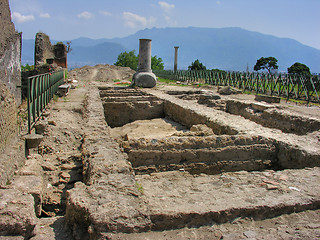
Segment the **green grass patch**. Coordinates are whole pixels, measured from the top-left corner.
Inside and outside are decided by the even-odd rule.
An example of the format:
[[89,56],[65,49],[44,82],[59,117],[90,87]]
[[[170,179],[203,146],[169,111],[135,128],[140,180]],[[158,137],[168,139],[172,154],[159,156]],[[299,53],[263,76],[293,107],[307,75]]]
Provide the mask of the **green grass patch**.
[[162,83],[171,84],[176,84],[176,81],[174,80],[166,79],[162,78],[158,78],[158,81]]
[[53,101],[56,102],[58,101],[59,97],[58,95],[54,94],[53,97]]

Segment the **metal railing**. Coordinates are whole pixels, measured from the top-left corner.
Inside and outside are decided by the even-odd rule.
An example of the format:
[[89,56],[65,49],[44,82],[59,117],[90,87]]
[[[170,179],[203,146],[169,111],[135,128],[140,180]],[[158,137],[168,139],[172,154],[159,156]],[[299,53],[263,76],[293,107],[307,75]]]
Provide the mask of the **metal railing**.
[[35,76],[29,77],[27,83],[27,94],[28,116],[28,131],[30,134],[33,127],[36,122],[37,122],[46,106],[50,102],[54,95],[57,91],[60,85],[64,83],[64,70],[59,71],[47,73]]
[[213,71],[209,70],[205,71],[193,71],[181,70],[176,72],[168,70],[162,70],[160,71],[153,71],[157,76],[162,78],[184,82],[196,82],[219,86],[229,86],[238,88],[247,91],[254,92],[258,94],[263,94],[282,97],[289,99],[296,99],[305,100],[308,102],[313,102],[320,103],[320,76],[318,75],[305,76],[301,75],[283,74],[276,74],[272,75],[263,73],[230,72],[220,71]]

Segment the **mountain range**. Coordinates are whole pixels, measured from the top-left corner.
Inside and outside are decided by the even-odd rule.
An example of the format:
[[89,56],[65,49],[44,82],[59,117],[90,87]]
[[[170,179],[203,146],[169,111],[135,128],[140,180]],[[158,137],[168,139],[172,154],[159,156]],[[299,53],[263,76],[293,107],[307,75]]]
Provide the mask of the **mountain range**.
[[[197,59],[205,65],[208,69],[218,68],[223,70],[244,71],[253,71],[253,67],[259,58],[272,56],[278,59],[279,71],[286,72],[288,67],[297,62],[305,64],[310,68],[311,72],[316,73],[320,73],[320,50],[304,45],[293,39],[277,37],[234,27],[230,28],[205,28],[189,27],[187,28],[158,28],[146,29],[139,31],[132,35],[123,38],[103,39],[77,38],[71,41],[72,50],[68,55],[68,64],[69,68],[80,67],[85,65],[108,64],[113,64],[117,61],[117,57],[121,52],[135,50],[138,54],[139,44],[139,39],[144,38],[152,39],[152,56],[162,57],[164,63],[165,69],[173,69],[174,57],[174,46],[179,46],[178,55],[178,69],[187,69],[192,62]],[[22,50],[22,64],[33,64],[34,40],[24,40]]]

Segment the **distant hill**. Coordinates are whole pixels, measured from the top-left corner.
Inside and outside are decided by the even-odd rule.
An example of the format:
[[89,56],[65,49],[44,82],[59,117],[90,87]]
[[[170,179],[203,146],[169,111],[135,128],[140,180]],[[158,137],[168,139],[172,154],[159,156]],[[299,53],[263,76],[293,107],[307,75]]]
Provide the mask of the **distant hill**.
[[[178,69],[186,69],[194,60],[199,59],[208,69],[217,68],[225,70],[245,71],[248,65],[250,71],[252,71],[257,59],[261,57],[266,57],[273,56],[278,59],[279,71],[286,71],[294,62],[300,62],[310,67],[312,73],[320,73],[320,50],[304,45],[292,39],[286,38],[280,38],[273,36],[245,30],[240,28],[202,28],[191,27],[187,28],[156,28],[141,30],[134,34],[124,38],[102,39],[79,38],[71,41],[73,50],[68,56],[68,63],[70,67],[74,66],[93,65],[100,63],[115,64],[118,54],[124,51],[136,50],[138,54],[139,42],[139,38],[148,38],[152,39],[152,54],[162,58],[166,69],[172,69],[174,58],[174,46],[179,46],[178,63]],[[23,62],[27,60],[33,59],[33,53],[30,55],[30,40],[24,40],[22,56]]]

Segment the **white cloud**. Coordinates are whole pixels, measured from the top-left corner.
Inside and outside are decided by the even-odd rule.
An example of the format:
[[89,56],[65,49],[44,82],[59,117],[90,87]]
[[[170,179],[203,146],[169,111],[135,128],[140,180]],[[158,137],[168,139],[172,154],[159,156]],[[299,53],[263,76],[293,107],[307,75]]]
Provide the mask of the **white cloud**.
[[159,1],[158,3],[163,10],[167,12],[168,12],[172,9],[176,7],[175,6],[174,4],[170,4],[166,2],[163,1]]
[[100,13],[101,14],[105,16],[112,16],[112,14],[110,12],[106,11],[99,11]]
[[86,19],[90,19],[93,18],[94,15],[92,13],[85,11],[77,15],[78,18]]
[[12,15],[12,19],[18,23],[24,23],[30,21],[34,21],[35,19],[36,18],[32,15],[22,15],[21,13],[17,12],[13,12]]
[[39,17],[40,15],[40,18],[50,18],[51,17],[49,13],[40,13]]
[[125,26],[132,28],[135,28],[139,26],[144,26],[144,28],[147,24],[147,19],[145,17],[129,12],[123,12],[123,18],[125,21]]

